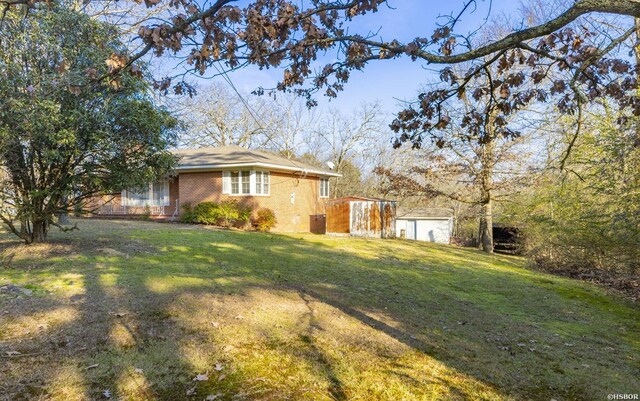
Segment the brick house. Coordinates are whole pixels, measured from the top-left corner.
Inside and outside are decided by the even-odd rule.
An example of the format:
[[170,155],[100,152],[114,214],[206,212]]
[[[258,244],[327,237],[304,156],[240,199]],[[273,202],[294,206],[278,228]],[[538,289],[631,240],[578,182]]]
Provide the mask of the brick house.
[[149,184],[149,189],[141,191],[124,190],[120,193],[103,198],[95,213],[110,216],[134,216],[149,212],[153,218],[174,219],[179,217],[181,206],[187,204],[195,205],[207,201],[219,202],[228,199],[236,199],[239,203],[252,207],[254,211],[266,206],[275,212],[278,222],[274,230],[294,232],[324,232],[325,199],[329,198],[329,178],[341,176],[336,173],[266,152],[233,146],[207,148],[178,150],[174,152],[180,158],[174,174],[165,180]]

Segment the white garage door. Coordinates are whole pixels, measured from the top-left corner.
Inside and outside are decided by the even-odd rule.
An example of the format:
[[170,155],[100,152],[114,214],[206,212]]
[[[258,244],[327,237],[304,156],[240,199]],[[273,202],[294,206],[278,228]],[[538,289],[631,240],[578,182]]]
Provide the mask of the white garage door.
[[450,240],[452,227],[451,220],[418,220],[416,226],[416,234],[417,240],[432,242],[443,243],[449,244]]

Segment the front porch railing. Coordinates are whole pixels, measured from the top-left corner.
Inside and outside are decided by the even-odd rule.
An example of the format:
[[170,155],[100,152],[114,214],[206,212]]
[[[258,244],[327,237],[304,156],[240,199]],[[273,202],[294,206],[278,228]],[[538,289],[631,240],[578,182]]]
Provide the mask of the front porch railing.
[[165,206],[139,206],[117,205],[106,203],[98,208],[95,213],[99,215],[140,215],[149,213],[151,215],[165,215]]

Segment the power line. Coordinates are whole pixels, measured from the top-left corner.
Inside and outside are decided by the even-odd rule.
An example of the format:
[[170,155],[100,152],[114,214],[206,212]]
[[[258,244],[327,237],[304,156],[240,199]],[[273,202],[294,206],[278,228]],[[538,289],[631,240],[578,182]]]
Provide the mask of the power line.
[[230,86],[240,99],[243,104],[247,110],[254,120],[258,125],[261,130],[265,130],[266,122],[252,109],[250,105],[238,90],[229,76],[222,66],[219,69],[216,64],[212,64],[216,70]]
[[[247,110],[254,120],[258,125],[260,129],[266,132],[266,123],[263,118],[253,110],[251,106],[244,97],[239,91],[231,79],[228,75],[226,70],[222,66],[219,67],[215,64],[211,64],[216,70],[230,86],[239,98]],[[291,163],[298,167],[304,172],[306,171],[306,167],[294,160],[288,159]]]

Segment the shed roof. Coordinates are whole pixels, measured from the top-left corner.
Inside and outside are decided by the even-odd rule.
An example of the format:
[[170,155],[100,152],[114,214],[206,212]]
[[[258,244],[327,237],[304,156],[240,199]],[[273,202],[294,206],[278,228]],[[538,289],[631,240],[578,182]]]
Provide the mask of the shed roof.
[[348,197],[344,197],[326,200],[329,202],[337,202],[356,201],[372,201],[391,202],[395,202],[397,201],[378,198],[369,197],[353,196],[346,196]]
[[172,152],[180,158],[177,169],[179,171],[203,171],[229,168],[256,167],[279,170],[292,171],[321,176],[341,176],[341,174],[332,171],[319,168],[311,165],[286,158],[269,152],[245,148],[238,146],[222,146],[218,147],[208,147],[196,149],[179,149]]
[[449,218],[453,217],[453,210],[445,208],[428,208],[424,207],[414,208],[401,208],[403,207],[397,209],[396,216],[398,218],[429,219],[440,219]]

